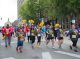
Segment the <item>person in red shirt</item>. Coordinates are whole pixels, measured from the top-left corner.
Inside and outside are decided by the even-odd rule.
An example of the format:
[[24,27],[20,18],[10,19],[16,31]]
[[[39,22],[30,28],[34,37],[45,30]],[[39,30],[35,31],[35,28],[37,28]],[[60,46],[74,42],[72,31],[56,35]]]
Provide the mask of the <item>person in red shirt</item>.
[[11,44],[11,30],[8,24],[5,29],[5,37],[6,35],[5,43],[5,47],[8,47],[9,46],[10,48]]
[[14,29],[11,25],[10,29],[11,31],[11,37],[14,33]]
[[30,40],[30,29],[28,24],[24,29],[24,33],[25,31],[27,38],[28,36],[28,44]]

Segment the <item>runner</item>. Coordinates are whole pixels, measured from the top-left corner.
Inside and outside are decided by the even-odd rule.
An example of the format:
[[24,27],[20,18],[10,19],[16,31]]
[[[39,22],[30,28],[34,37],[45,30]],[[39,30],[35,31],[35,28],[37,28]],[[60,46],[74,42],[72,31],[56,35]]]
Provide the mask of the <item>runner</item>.
[[54,37],[53,30],[51,26],[49,26],[49,28],[47,30],[47,43],[46,44],[47,46],[51,39],[52,44],[52,48],[54,48]]
[[61,46],[63,43],[63,30],[61,29],[61,25],[59,29],[57,29],[57,35],[59,48],[63,48]]
[[34,48],[35,38],[35,33],[34,29],[31,30],[30,39],[32,48]]
[[41,32],[39,27],[38,26],[37,33],[37,47],[40,47],[41,43]]
[[45,26],[44,25],[41,29],[41,38],[44,40],[46,36],[46,32],[47,30]]
[[59,23],[55,24],[53,31],[54,31],[54,36],[56,42],[57,36],[57,31],[59,28],[59,24],[57,24]]
[[30,29],[28,24],[24,29],[24,33],[25,32],[28,39],[28,44],[30,41]]
[[5,35],[6,37],[5,42],[5,46],[6,48],[11,46],[11,30],[8,24],[7,25],[5,29]]
[[25,35],[22,28],[21,27],[17,33],[18,37],[17,35],[18,39],[17,44],[16,51],[22,53],[23,45],[25,39]]
[[77,43],[78,39],[77,35],[78,37],[78,32],[75,26],[76,25],[72,25],[72,27],[69,31],[68,35],[70,35],[70,38],[72,42],[72,46],[71,44],[70,49],[73,49],[76,53],[77,51]]

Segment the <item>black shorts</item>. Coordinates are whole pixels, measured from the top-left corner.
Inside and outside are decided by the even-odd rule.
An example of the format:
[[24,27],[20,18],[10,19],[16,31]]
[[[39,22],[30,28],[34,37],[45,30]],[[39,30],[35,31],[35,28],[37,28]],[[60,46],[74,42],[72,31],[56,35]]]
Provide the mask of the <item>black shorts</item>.
[[58,40],[63,40],[63,37],[58,37]]
[[53,39],[55,38],[51,36],[53,35],[48,34],[47,40]]
[[36,42],[41,42],[41,36],[36,37],[38,38],[38,41]]
[[32,45],[35,41],[35,36],[30,35],[32,36],[30,36],[31,43]]

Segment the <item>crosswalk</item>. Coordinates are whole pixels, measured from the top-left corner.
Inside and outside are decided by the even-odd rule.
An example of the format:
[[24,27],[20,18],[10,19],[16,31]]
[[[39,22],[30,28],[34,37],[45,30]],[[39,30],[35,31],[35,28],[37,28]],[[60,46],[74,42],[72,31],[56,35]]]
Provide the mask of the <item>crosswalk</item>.
[[16,59],[13,57],[9,57],[7,58],[2,58],[5,59]]
[[[73,57],[75,59],[76,58],[76,59],[80,59],[80,54],[78,54],[77,53],[76,54],[71,52],[65,52],[65,50],[63,51],[58,49],[57,51],[56,49],[51,49],[50,47],[49,49],[46,49],[48,47],[44,46],[45,44],[43,45],[43,47],[40,48],[40,49],[35,48],[34,50],[31,49],[30,44],[27,43],[25,42],[26,44],[25,44],[25,48],[24,49],[26,50],[21,54],[25,57],[29,54],[29,55],[32,55],[32,52],[34,52],[35,55],[39,55],[39,58],[38,59],[59,59],[57,57],[59,57],[60,59],[64,59],[64,57],[63,56],[65,56],[65,59],[68,59],[68,58],[71,59]],[[12,45],[12,50],[10,49],[10,51],[8,50],[9,52],[11,52],[12,55],[9,56],[8,54],[7,58],[5,58],[6,56],[3,57],[1,58],[0,59],[17,59],[17,57],[21,57],[21,56],[15,56],[16,52],[15,48],[14,48],[16,45],[15,43],[17,43],[17,40],[13,40],[11,43],[14,44]],[[1,45],[4,45],[4,43],[2,42]],[[30,52],[25,52],[25,51],[30,51]],[[3,54],[5,54],[6,55],[5,51]],[[14,56],[14,57],[10,57],[10,56]],[[28,59],[31,57],[29,56]],[[15,53],[13,53],[15,51]],[[25,56],[24,54],[26,54]],[[18,59],[20,59],[20,58],[18,58]],[[27,58],[25,58],[25,59],[27,59]],[[38,53],[36,54],[36,53]],[[29,45],[29,46],[28,46]],[[3,49],[3,48],[2,48]],[[4,49],[5,50],[5,49]],[[7,51],[7,50],[6,50]],[[13,51],[13,52],[12,52]],[[33,56],[32,56],[33,57]],[[22,58],[21,58],[22,59]],[[24,58],[23,59],[24,59]],[[32,58],[33,59],[33,58]]]
[[72,53],[61,51],[54,51],[54,52],[65,55],[73,57],[80,58],[80,55]]
[[52,59],[52,57],[50,53],[48,52],[42,52],[42,59]]
[[[80,59],[80,55],[67,52],[61,51],[54,51],[54,52],[59,54],[66,55],[66,57],[65,58],[69,56],[74,58],[75,57],[77,59],[79,58]],[[42,55],[43,56],[39,59],[43,58],[41,59],[56,59],[54,58],[58,56],[53,57],[53,53],[52,55],[51,53],[46,51],[47,52],[42,52],[41,56]],[[7,58],[2,58],[5,59],[17,59],[14,57],[9,57]],[[59,56],[59,58],[60,58],[60,57]],[[64,58],[63,57],[63,59],[64,59]]]

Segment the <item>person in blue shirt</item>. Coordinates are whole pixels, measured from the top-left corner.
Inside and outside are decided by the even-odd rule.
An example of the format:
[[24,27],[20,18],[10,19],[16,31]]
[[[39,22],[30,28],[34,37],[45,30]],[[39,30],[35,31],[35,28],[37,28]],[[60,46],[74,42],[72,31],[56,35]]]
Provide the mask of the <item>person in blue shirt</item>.
[[46,32],[47,30],[45,26],[44,25],[41,29],[41,35],[42,39],[45,39],[46,36]]

